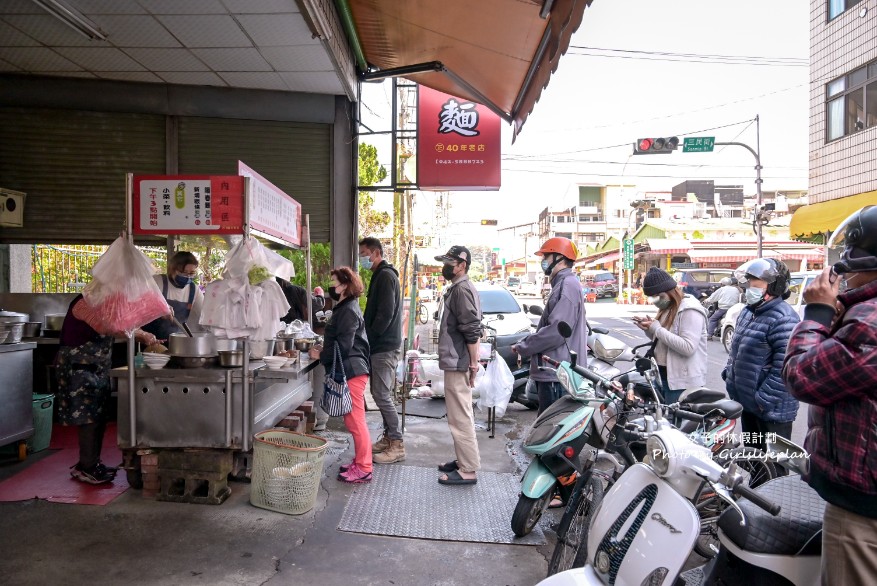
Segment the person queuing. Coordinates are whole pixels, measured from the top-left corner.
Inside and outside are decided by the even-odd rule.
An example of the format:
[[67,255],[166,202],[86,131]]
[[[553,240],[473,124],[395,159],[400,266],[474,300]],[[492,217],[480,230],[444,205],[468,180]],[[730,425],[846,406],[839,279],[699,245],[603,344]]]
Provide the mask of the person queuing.
[[[117,469],[103,464],[100,459],[107,418],[105,407],[111,391],[110,377],[113,336],[99,334],[85,322],[74,315],[74,307],[84,300],[81,294],[73,299],[68,308],[60,333],[59,348],[56,360],[58,388],[58,417],[61,425],[78,425],[79,460],[70,470],[71,477],[79,481],[91,484],[102,484],[114,481]],[[157,340],[155,335],[138,329],[134,331],[135,339],[145,345],[154,344]]]
[[[198,260],[191,252],[179,251],[172,256],[168,261],[166,274],[153,276],[171,309],[176,320],[187,325],[193,331],[202,331],[199,322],[203,300],[203,294],[194,281],[197,276]],[[180,332],[180,328],[171,320],[169,315],[157,319],[144,326],[143,330],[153,334],[160,341],[166,341],[172,333]]]
[[708,306],[715,302],[718,307],[709,318],[708,329],[708,341],[712,340],[717,331],[718,326],[722,319],[730,308],[740,302],[741,298],[741,294],[739,289],[729,276],[720,280],[721,287],[712,293],[703,303]]
[[335,346],[339,349],[352,403],[352,411],[343,417],[345,425],[353,437],[355,456],[348,465],[340,467],[339,480],[350,483],[366,483],[372,480],[372,445],[365,415],[365,389],[369,379],[369,347],[363,317],[357,300],[363,292],[364,286],[359,276],[350,267],[340,267],[331,271],[331,286],[328,292],[335,303],[332,314],[326,327],[323,346],[313,346],[308,353],[311,358],[318,359],[327,371],[332,367],[335,356]]
[[447,420],[453,438],[456,456],[455,460],[439,465],[438,469],[446,474],[439,477],[438,483],[449,485],[464,485],[477,483],[476,473],[480,468],[480,455],[474,425],[474,415],[472,405],[472,390],[479,367],[479,341],[482,334],[480,298],[468,275],[472,255],[466,247],[456,245],[450,247],[447,253],[434,259],[443,262],[442,273],[446,283],[443,295],[444,309],[439,327],[439,340],[438,345],[439,367],[444,373],[445,400],[448,414]]
[[744,408],[741,418],[743,437],[748,439],[747,445],[765,449],[765,434],[774,433],[788,439],[798,410],[798,402],[787,390],[782,377],[782,370],[788,341],[793,329],[800,319],[796,311],[785,301],[790,295],[790,272],[784,263],[774,258],[757,258],[742,265],[735,272],[735,276],[744,287],[744,298],[746,306],[738,317],[726,367],[721,374],[730,398],[740,403]]
[[[848,217],[835,232],[829,245],[844,244],[841,260],[832,267],[824,270],[804,291],[805,308],[803,321],[793,329],[786,352],[783,377],[791,395],[809,404],[808,429],[804,447],[809,456],[809,469],[803,477],[826,502],[822,535],[822,585],[862,585],[874,583],[877,570],[877,435],[874,428],[877,417],[877,256],[877,206],[867,206]],[[840,293],[843,280],[847,289]]]
[[402,340],[402,326],[401,289],[397,270],[384,259],[382,245],[377,238],[367,237],[359,241],[359,262],[361,267],[372,271],[364,315],[365,326],[370,346],[370,386],[372,396],[381,413],[383,424],[383,436],[372,445],[373,459],[375,463],[388,464],[404,461],[406,456],[399,417],[393,399],[400,348]]
[[[578,363],[587,367],[587,326],[582,284],[571,269],[578,255],[575,244],[567,238],[555,237],[547,240],[535,254],[542,257],[541,266],[543,273],[550,278],[551,291],[538,324],[536,332],[512,347],[512,350],[523,357],[530,357],[530,378],[536,382],[539,401],[538,413],[540,414],[564,394],[564,390],[558,381],[554,369],[540,369],[542,355],[560,361],[570,360],[570,350],[578,352]],[[558,330],[558,325],[562,320],[572,327],[572,335],[566,340]]]
[[665,402],[669,404],[678,401],[684,391],[703,387],[706,381],[707,365],[707,320],[705,307],[692,296],[684,293],[670,274],[653,266],[643,278],[643,293],[658,310],[656,318],[637,316],[632,318],[653,342],[653,354],[659,366]]
[[[296,320],[307,321],[307,292],[305,288],[290,282],[280,277],[275,277],[276,282],[280,285],[286,299],[290,306],[288,313],[283,317],[279,320],[288,324]],[[312,295],[312,324],[317,324],[316,312],[322,310],[324,305],[324,298],[322,296]]]

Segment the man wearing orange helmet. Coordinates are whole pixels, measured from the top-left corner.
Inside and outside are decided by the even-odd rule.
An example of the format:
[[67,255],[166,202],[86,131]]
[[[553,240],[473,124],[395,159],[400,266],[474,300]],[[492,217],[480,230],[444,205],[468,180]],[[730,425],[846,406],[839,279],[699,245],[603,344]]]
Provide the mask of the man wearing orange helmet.
[[[542,355],[561,361],[570,359],[570,350],[577,352],[579,364],[586,365],[587,347],[587,327],[582,287],[572,268],[578,254],[575,244],[567,238],[555,237],[547,240],[535,254],[542,257],[541,268],[550,279],[551,291],[536,331],[511,349],[523,357],[537,356],[536,360],[530,359],[530,378],[536,382],[538,393],[540,414],[552,403],[563,395],[563,390],[553,370],[539,370]],[[558,331],[558,324],[562,321],[568,323],[572,329],[572,336],[566,340]]]

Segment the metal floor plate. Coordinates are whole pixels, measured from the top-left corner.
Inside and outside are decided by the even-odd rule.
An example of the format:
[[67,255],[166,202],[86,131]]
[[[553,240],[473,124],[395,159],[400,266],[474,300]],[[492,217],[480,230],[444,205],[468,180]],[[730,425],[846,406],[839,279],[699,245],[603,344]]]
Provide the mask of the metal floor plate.
[[532,533],[522,538],[515,537],[510,527],[510,521],[520,493],[520,479],[512,474],[479,471],[476,485],[448,486],[439,484],[437,480],[441,473],[434,468],[393,465],[376,465],[372,483],[357,487],[348,502],[338,529],[349,532],[440,540],[529,545],[541,545],[545,543],[545,536],[538,524]]

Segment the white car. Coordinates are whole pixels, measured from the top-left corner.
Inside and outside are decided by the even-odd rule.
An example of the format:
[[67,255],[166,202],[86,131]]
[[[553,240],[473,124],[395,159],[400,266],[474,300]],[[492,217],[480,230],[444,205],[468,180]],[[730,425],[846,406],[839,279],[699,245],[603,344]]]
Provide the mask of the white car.
[[[525,313],[513,295],[503,287],[476,282],[475,287],[479,295],[482,312],[482,323],[495,329],[498,336],[534,331],[534,327],[529,314]],[[432,339],[438,340],[438,331],[443,309],[443,297],[440,297],[433,326]]]
[[[790,287],[791,296],[786,301],[793,306],[802,318],[806,303],[803,298],[803,291],[822,271],[806,271],[804,272],[795,272],[791,273]],[[735,332],[735,326],[741,310],[746,306],[742,303],[738,303],[730,308],[723,318],[720,323],[721,341],[726,351],[730,352],[731,343]]]

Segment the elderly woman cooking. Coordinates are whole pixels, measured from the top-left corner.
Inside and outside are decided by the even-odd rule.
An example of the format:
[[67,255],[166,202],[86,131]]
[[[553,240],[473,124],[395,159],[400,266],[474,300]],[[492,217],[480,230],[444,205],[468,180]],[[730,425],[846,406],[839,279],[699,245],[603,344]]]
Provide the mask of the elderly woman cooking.
[[331,270],[331,286],[328,291],[330,297],[335,303],[331,317],[326,326],[323,346],[314,346],[309,353],[312,358],[319,359],[328,372],[332,368],[336,344],[339,349],[351,397],[352,411],[343,417],[345,425],[353,437],[355,456],[350,464],[342,467],[338,479],[345,482],[354,483],[370,482],[372,478],[372,443],[366,421],[364,392],[368,381],[370,350],[365,330],[363,317],[358,300],[364,289],[363,283],[357,274],[347,266]]

